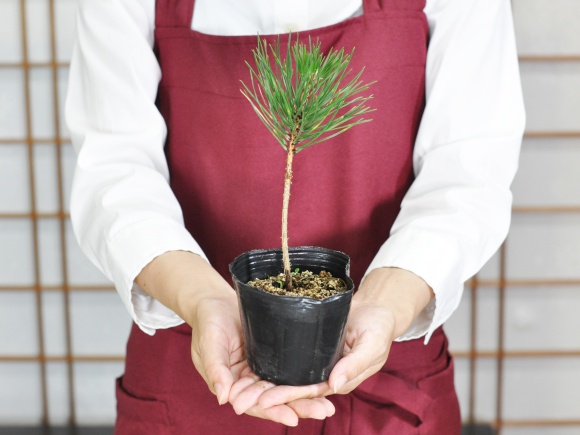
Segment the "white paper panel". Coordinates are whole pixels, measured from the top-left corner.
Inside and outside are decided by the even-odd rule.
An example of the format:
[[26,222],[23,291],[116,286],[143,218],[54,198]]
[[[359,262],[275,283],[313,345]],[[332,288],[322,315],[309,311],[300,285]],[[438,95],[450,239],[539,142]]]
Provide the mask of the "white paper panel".
[[35,173],[36,203],[37,211],[41,213],[56,213],[58,210],[58,184],[57,173],[56,148],[54,144],[43,144],[34,144],[34,165]]
[[580,111],[580,62],[569,63],[522,63],[520,66],[527,113],[527,131],[567,131],[580,129],[580,120],[578,115]]
[[22,59],[21,31],[20,6],[18,0],[2,0],[0,3],[0,62],[20,62]]
[[[513,183],[514,201],[515,205],[537,205],[544,206],[549,205],[558,206],[565,205],[580,206],[580,139],[526,139],[523,145],[520,162],[520,168]],[[577,127],[580,131],[580,120]]]
[[[495,360],[491,359],[482,359],[477,361],[476,368],[475,389],[476,387],[475,404],[475,416],[476,421],[492,421],[495,419],[496,407],[496,387],[497,365]],[[465,358],[460,358],[455,360],[455,382],[463,421],[468,420],[469,414],[469,384],[470,380],[469,367],[469,360]]]
[[489,287],[479,287],[477,294],[477,349],[483,351],[492,351],[497,349],[498,341],[499,319],[499,292],[497,288]]
[[42,285],[58,286],[62,285],[62,260],[60,234],[60,225],[58,219],[41,219],[38,221],[39,235],[40,271],[41,281]]
[[469,393],[469,368],[467,359],[455,359],[454,376],[456,390],[459,401],[462,418],[464,420],[468,417]]
[[68,375],[66,363],[62,362],[51,362],[47,364],[47,380],[49,407],[49,418],[52,425],[67,425],[69,416],[69,404]]
[[465,351],[469,349],[470,332],[471,302],[471,289],[467,286],[464,290],[463,296],[459,306],[448,321],[445,324],[444,328],[449,340],[449,347],[452,352],[459,351]]
[[580,419],[580,358],[535,358],[531,359],[513,358],[505,361],[504,402],[504,419]]
[[72,334],[74,355],[123,355],[132,322],[130,317],[115,291],[80,291],[71,293]]
[[502,430],[502,435],[578,435],[579,430],[577,426],[563,427],[551,426],[546,427],[533,427],[511,428],[506,428]]
[[486,264],[482,268],[478,274],[479,279],[484,280],[493,280],[497,279],[499,275],[500,264],[500,260],[499,249]]
[[34,280],[32,224],[28,219],[0,219],[0,285],[34,285]]
[[[480,287],[477,291],[477,325],[476,348],[480,351],[492,351],[497,349],[498,337],[498,289],[489,287]],[[470,350],[471,323],[471,304],[472,296],[470,288],[466,288],[461,302],[458,308],[449,320],[445,323],[445,330],[449,338],[451,352],[466,352]]]
[[21,355],[34,356],[38,355],[38,342],[36,312],[35,295],[34,291],[2,291],[0,294],[0,355],[6,356],[17,355]]
[[54,133],[53,98],[52,71],[48,68],[35,68],[30,70],[30,81],[32,125],[33,136],[36,138],[46,138],[53,137]]
[[522,54],[542,55],[551,54],[580,54],[580,27],[578,23],[580,19],[580,2],[576,0],[512,0],[518,47],[518,51]]
[[43,313],[43,326],[45,345],[45,353],[50,356],[59,356],[61,357],[66,355],[66,343],[65,314],[64,295],[62,291],[43,291],[42,295]]
[[56,22],[57,52],[57,59],[61,62],[66,62],[70,61],[72,51],[76,32],[76,18],[77,0],[60,0],[55,2]]
[[50,59],[50,40],[49,17],[49,2],[46,0],[26,0],[27,35],[28,41],[28,54],[30,62],[48,62]]
[[26,113],[24,97],[24,77],[21,70],[9,68],[10,69],[0,69],[0,138],[6,139],[10,138],[21,139],[26,136]]
[[123,363],[93,363],[83,362],[74,364],[75,383],[76,408],[78,420],[82,422],[86,425],[112,425],[115,418],[115,378],[119,376],[123,373]]
[[28,150],[26,146],[21,143],[16,145],[0,145],[0,213],[28,212],[30,209],[29,176],[28,169]]
[[[580,308],[580,289],[576,287],[539,287],[523,288],[509,288],[507,293],[506,334],[505,348],[514,350],[529,349],[576,350],[580,349],[580,316],[577,315]],[[578,374],[580,378],[580,364]]]
[[563,215],[543,214],[525,215],[514,215],[513,223],[507,246],[507,274],[509,279],[527,279],[580,278],[580,217],[576,214]]
[[478,359],[476,363],[475,396],[475,417],[477,421],[493,421],[496,415],[497,399],[497,360],[490,358]]
[[41,406],[40,368],[38,363],[26,362],[14,363],[0,362],[0,404],[0,423],[6,425],[31,425],[40,424],[41,416]]

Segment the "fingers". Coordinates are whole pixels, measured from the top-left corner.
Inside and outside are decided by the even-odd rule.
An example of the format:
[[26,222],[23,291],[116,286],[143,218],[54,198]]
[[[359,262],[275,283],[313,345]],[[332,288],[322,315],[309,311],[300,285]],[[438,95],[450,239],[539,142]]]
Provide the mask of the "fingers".
[[307,399],[319,397],[322,397],[330,392],[330,388],[328,382],[303,386],[284,386],[286,385],[277,386],[264,392],[259,399],[259,405],[264,408],[286,403],[301,399]]
[[299,399],[288,403],[288,407],[292,408],[299,418],[310,418],[320,420],[330,417],[335,414],[335,407],[327,398],[314,398],[312,399]]
[[355,389],[362,383],[367,379],[380,370],[383,364],[378,364],[370,367],[366,370],[353,379],[346,382],[347,383],[337,385],[337,389],[335,393],[333,389],[333,394],[347,394]]
[[275,385],[269,382],[261,380],[257,380],[250,377],[242,379],[233,386],[230,392],[229,400],[237,414],[239,415],[246,412],[250,408],[257,406],[261,395],[266,391],[275,387]]
[[203,378],[206,382],[210,390],[217,396],[218,402],[221,405],[228,401],[229,392],[234,382],[234,377],[226,361],[219,361],[215,360],[206,363],[199,355],[195,354],[194,353],[193,358],[194,365]]
[[286,405],[279,405],[267,409],[263,409],[257,406],[253,407],[246,412],[246,414],[256,417],[269,420],[293,427],[297,426],[299,421],[299,417],[293,409]]
[[370,376],[379,371],[386,361],[389,353],[392,341],[392,332],[394,328],[394,323],[389,312],[381,308],[367,305],[360,305],[352,310],[349,320],[345,348],[345,355],[337,362],[330,375],[328,382],[330,387],[335,394],[346,394],[354,389]]
[[367,342],[361,342],[352,347],[351,352],[341,359],[334,368],[329,378],[329,383],[332,389],[335,394],[345,394],[351,391],[370,376],[379,371],[386,361],[388,350],[379,350],[373,343]]
[[310,418],[320,420],[322,420],[335,414],[335,409],[332,403],[328,400],[324,398],[316,398],[312,399],[300,399],[289,403],[285,405],[278,405],[268,408],[263,408],[255,406],[247,410],[246,414],[257,417],[270,420],[284,424],[288,426],[297,426],[300,419]]
[[191,322],[192,330],[191,355],[196,368],[207,384],[209,388],[217,397],[220,404],[227,403],[231,387],[244,367],[242,363],[244,359],[243,344],[236,301],[229,296],[212,299],[208,299],[199,304]]
[[[324,419],[335,414],[335,409],[332,403],[324,397],[317,397],[330,389],[326,384],[320,384],[301,387],[277,386],[261,379],[253,373],[249,373],[235,382],[231,389],[229,400],[237,414],[245,413],[254,416],[279,422],[289,426],[296,426],[300,418]],[[265,400],[268,406],[263,406],[261,398],[265,395],[270,395],[270,399]],[[291,400],[290,397],[299,397]]]
[[212,337],[213,333],[205,337],[195,346],[192,339],[192,359],[196,368],[207,384],[209,388],[217,397],[220,405],[226,403],[228,400],[230,390],[235,380],[235,374],[240,372],[245,366],[238,361],[242,358],[242,349],[232,349],[230,343],[224,335]]

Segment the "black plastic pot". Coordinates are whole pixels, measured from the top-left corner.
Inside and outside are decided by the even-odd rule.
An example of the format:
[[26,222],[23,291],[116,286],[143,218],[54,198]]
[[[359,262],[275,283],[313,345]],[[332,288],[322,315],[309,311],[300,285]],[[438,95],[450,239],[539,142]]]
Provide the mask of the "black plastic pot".
[[276,275],[283,271],[281,249],[249,251],[236,258],[229,266],[238,295],[247,359],[252,370],[263,379],[279,384],[290,385],[306,385],[326,381],[332,369],[341,356],[344,344],[344,331],[354,287],[349,275],[350,259],[345,253],[318,247],[296,247],[289,250],[292,267],[317,273],[323,270],[331,271],[332,275],[343,279],[347,284],[348,291],[323,300],[304,297],[278,296],[245,284],[251,280]]

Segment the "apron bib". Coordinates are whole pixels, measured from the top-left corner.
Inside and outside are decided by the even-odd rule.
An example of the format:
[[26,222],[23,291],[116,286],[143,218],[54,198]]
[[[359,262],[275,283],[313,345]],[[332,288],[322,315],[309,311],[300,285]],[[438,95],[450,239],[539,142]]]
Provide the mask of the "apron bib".
[[[240,79],[249,82],[249,73],[244,61],[251,61],[257,36],[219,36],[202,34],[190,29],[194,0],[156,0],[155,49],[162,71],[157,103],[169,130],[165,148],[170,170],[172,188],[182,208],[186,226],[218,272],[230,282],[228,264],[240,253],[254,249],[279,247],[285,152],[264,126],[240,91]],[[313,146],[296,155],[289,213],[289,242],[291,246],[314,245],[342,251],[351,257],[351,276],[357,285],[377,251],[387,238],[403,198],[413,180],[413,146],[424,106],[425,66],[429,30],[423,10],[425,0],[364,0],[362,15],[331,26],[299,33],[301,41],[320,39],[323,50],[357,47],[350,66],[355,73],[364,67],[363,81],[378,81],[372,87],[372,122],[357,127],[327,142]],[[246,416],[236,416],[229,405],[220,407],[191,362],[190,349],[191,329],[185,325],[148,336],[134,326],[128,344],[125,376],[117,382],[118,412],[116,434],[321,434],[459,434],[459,412],[453,384],[453,367],[443,330],[439,329],[426,347],[421,340],[393,344],[387,366],[348,396],[331,396],[338,412],[326,421],[304,420],[296,429]],[[277,36],[264,36],[272,44]]]

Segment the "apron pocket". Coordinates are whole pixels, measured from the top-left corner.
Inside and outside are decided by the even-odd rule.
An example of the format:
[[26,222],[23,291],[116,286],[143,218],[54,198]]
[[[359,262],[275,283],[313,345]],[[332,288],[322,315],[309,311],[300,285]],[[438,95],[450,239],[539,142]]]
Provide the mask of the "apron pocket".
[[422,422],[414,413],[394,403],[388,404],[384,404],[373,403],[353,395],[351,425],[349,435],[419,435]]
[[454,361],[446,351],[447,362],[445,366],[442,370],[419,381],[419,388],[427,394],[433,399],[431,406],[426,411],[426,416],[425,425],[421,427],[420,434],[429,435],[435,433],[440,433],[448,435],[459,435],[461,432],[461,419],[459,405],[456,393],[454,387]]
[[153,398],[144,398],[138,397],[126,390],[123,385],[123,377],[121,376],[116,381],[117,416],[114,435],[140,435],[144,434],[171,435],[170,424],[168,416],[168,411],[166,403]]
[[432,375],[425,377],[418,382],[418,386],[430,396],[434,399],[454,391],[454,360],[446,351],[446,359],[447,359],[445,367],[440,371]]
[[418,434],[425,416],[425,410],[429,408],[433,400],[427,393],[391,373],[384,371],[380,371],[364,382],[352,392],[352,434],[389,434],[412,435]]

